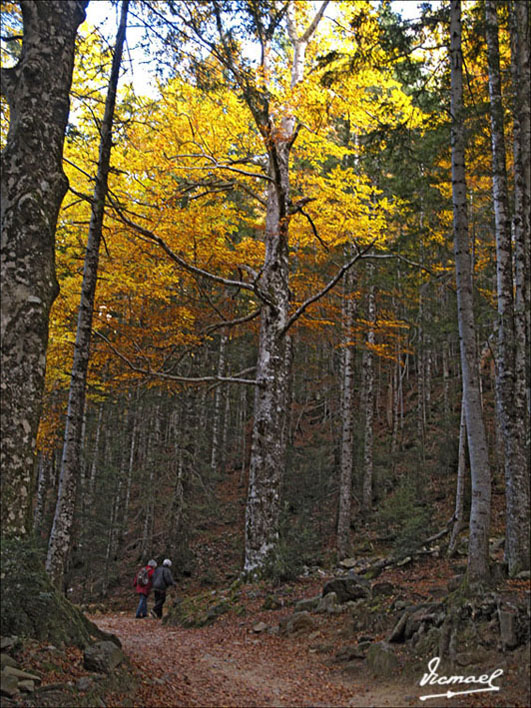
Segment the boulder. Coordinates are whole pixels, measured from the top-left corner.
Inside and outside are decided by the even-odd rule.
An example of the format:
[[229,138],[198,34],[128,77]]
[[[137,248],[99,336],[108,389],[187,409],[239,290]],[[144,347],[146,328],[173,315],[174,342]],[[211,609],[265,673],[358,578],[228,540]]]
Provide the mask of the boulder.
[[1,667],[7,666],[18,667],[18,663],[10,656],[8,654],[2,653],[0,656]]
[[369,667],[375,676],[384,677],[389,677],[395,672],[398,667],[398,660],[390,646],[384,642],[377,642],[370,646],[367,653],[367,662]]
[[351,661],[355,659],[365,659],[365,654],[358,645],[350,646],[344,647],[337,652],[334,657],[336,661],[341,662],[347,662]]
[[323,597],[332,592],[336,593],[337,597],[339,603],[344,603],[348,601],[369,597],[370,591],[365,582],[360,580],[359,576],[353,577],[350,573],[348,577],[340,578],[335,578],[327,582],[324,587],[322,593]]
[[316,607],[315,610],[318,613],[327,613],[332,614],[340,611],[337,595],[335,592],[331,592],[326,595],[320,598]]
[[79,679],[76,683],[76,688],[78,691],[83,692],[90,690],[94,685],[94,679],[88,676],[84,676]]
[[306,611],[312,611],[316,609],[321,598],[321,596],[320,595],[310,598],[305,598],[298,601],[295,605],[295,612]]
[[512,609],[505,607],[500,607],[498,610],[498,616],[500,628],[500,635],[503,648],[512,649],[518,646],[517,625],[517,615]]
[[404,636],[406,624],[409,616],[409,612],[405,611],[401,616],[398,621],[395,625],[389,637],[388,641],[391,643],[403,643],[405,640],[405,636]]
[[6,696],[12,698],[20,692],[18,686],[18,680],[16,676],[7,673],[2,670],[0,685],[0,692],[2,696]]
[[347,569],[351,569],[357,565],[357,560],[354,558],[346,558],[339,562],[340,566]]
[[28,680],[22,680],[18,682],[18,687],[22,692],[29,693],[33,693],[35,690],[35,685],[34,681]]
[[84,667],[88,670],[107,674],[111,672],[121,663],[124,658],[122,650],[110,641],[102,641],[87,647],[84,653]]
[[15,677],[19,681],[25,680],[29,680],[34,681],[40,683],[41,679],[39,675],[32,673],[26,672],[16,667],[6,665],[2,670],[2,675],[10,675]]
[[414,611],[408,616],[404,629],[404,637],[406,640],[412,637],[423,626],[440,624],[444,618],[444,616],[441,612],[437,611],[441,609],[436,605],[434,606],[430,606],[422,607]]
[[289,634],[299,634],[308,631],[314,630],[316,626],[316,620],[306,611],[301,611],[293,614],[288,620],[285,626],[285,632]]
[[255,633],[261,633],[267,630],[269,626],[265,623],[263,622],[259,622],[254,625],[253,624],[252,631]]

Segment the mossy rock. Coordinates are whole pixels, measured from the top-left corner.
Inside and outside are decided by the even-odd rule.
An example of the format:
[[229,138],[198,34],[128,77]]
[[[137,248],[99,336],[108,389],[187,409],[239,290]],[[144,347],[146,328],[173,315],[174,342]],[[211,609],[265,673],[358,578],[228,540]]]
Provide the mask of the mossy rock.
[[[91,622],[73,605],[53,587],[44,569],[42,554],[32,539],[19,540],[15,539],[2,540],[1,552],[1,589],[0,632],[2,636],[14,636],[31,638],[41,641],[46,641],[58,646],[63,645],[74,645],[84,648],[96,639],[110,638]],[[116,644],[120,642],[117,638],[112,637]]]

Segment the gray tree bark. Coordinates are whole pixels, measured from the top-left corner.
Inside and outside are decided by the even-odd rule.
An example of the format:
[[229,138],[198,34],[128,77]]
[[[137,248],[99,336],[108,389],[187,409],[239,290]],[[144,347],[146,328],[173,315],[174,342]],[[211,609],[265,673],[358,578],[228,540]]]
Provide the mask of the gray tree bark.
[[[505,552],[510,575],[529,567],[529,526],[528,522],[529,504],[528,467],[525,452],[525,393],[522,386],[518,397],[516,384],[517,368],[517,354],[513,292],[513,261],[510,214],[507,180],[504,130],[504,108],[501,89],[498,16],[495,2],[487,0],[485,6],[492,145],[493,187],[496,239],[497,292],[498,318],[498,346],[496,366],[496,394],[501,433],[503,441],[506,494],[506,537]],[[525,370],[519,370],[519,374],[525,379]]]
[[375,388],[374,373],[374,352],[372,348],[375,343],[375,335],[373,325],[376,319],[376,306],[374,286],[372,282],[375,266],[369,265],[367,272],[369,286],[367,312],[367,319],[369,323],[369,329],[367,335],[367,348],[364,354],[364,370],[363,374],[364,390],[364,410],[365,420],[364,443],[364,459],[362,493],[362,511],[365,516],[371,515],[373,496],[373,483],[374,471],[373,448],[374,433],[373,429],[375,400],[374,392]]
[[457,545],[457,541],[459,534],[465,526],[464,519],[464,500],[465,484],[466,462],[466,429],[464,401],[462,399],[459,434],[458,462],[455,509],[454,514],[454,521],[450,540],[448,548],[448,556],[453,558]]
[[[285,334],[289,313],[289,230],[291,200],[289,159],[292,146],[297,134],[296,119],[291,115],[284,115],[279,120],[268,114],[261,128],[265,136],[269,159],[269,184],[267,198],[265,236],[266,255],[259,281],[261,292],[267,294],[267,302],[262,306],[256,376],[258,384],[255,391],[254,416],[245,525],[245,551],[244,572],[250,575],[263,568],[277,545],[279,533],[280,494],[285,462],[287,435],[286,397],[289,385],[289,366],[290,358]],[[303,78],[306,49],[327,4],[323,2],[311,25],[301,34],[296,24],[294,3],[290,2],[287,8],[288,32],[293,52],[291,71],[291,88],[295,87]],[[270,48],[264,47],[264,58]]]
[[349,272],[344,279],[344,289],[342,303],[342,356],[341,379],[341,438],[340,461],[339,498],[337,533],[337,552],[340,559],[347,557],[350,552],[350,532],[352,496],[354,445],[354,427],[355,419],[354,396],[355,349],[352,341],[355,310],[355,303],[353,297],[353,273]]
[[457,293],[458,318],[465,413],[471,472],[472,498],[471,505],[468,566],[469,581],[474,585],[488,580],[489,574],[488,562],[491,491],[490,471],[487,444],[483,419],[479,381],[478,355],[476,343],[472,279],[470,256],[465,169],[465,142],[461,34],[461,0],[451,0],[450,11],[451,110],[452,120],[451,130],[452,164],[453,222]]
[[69,94],[72,77],[76,31],[85,16],[86,1],[52,0],[45,2],[27,0],[20,3],[24,27],[21,57],[16,66],[1,71],[1,90],[9,105],[10,122],[6,145],[1,157],[1,354],[0,413],[2,434],[0,450],[2,535],[23,536],[30,532],[32,525],[32,509],[34,454],[43,391],[50,308],[58,292],[55,270],[55,233],[59,209],[68,186],[62,167],[63,142],[69,111]]
[[71,534],[80,466],[82,416],[84,408],[93,314],[99,258],[99,250],[102,232],[112,145],[112,132],[117,90],[126,26],[129,0],[122,0],[120,21],[118,28],[101,129],[101,138],[84,267],[83,279],[78,317],[67,412],[58,499],[47,554],[46,569],[55,585],[60,588],[71,543]]

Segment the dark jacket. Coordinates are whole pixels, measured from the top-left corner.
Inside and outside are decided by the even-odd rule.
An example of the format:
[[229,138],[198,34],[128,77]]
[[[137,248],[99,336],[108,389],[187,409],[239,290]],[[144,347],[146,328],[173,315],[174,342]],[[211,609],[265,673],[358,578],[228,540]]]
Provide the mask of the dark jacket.
[[165,566],[160,566],[155,570],[152,581],[152,586],[155,590],[164,591],[169,587],[176,585],[169,567]]

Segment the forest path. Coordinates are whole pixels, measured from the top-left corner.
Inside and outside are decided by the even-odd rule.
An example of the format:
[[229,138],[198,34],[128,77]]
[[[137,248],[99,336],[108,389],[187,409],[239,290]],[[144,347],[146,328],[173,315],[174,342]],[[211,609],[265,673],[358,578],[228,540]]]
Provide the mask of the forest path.
[[341,671],[337,666],[329,667],[315,654],[308,651],[307,643],[296,638],[283,638],[268,633],[256,634],[250,632],[250,623],[222,618],[212,625],[201,628],[191,629],[162,625],[158,620],[147,618],[140,621],[124,613],[90,617],[102,629],[116,634],[122,642],[124,650],[144,678],[138,696],[138,705],[161,708],[192,706],[241,707],[297,706],[317,708],[321,706],[359,707],[368,706],[394,707],[423,705],[416,697],[419,687],[378,682],[362,670],[359,676],[353,676]]

